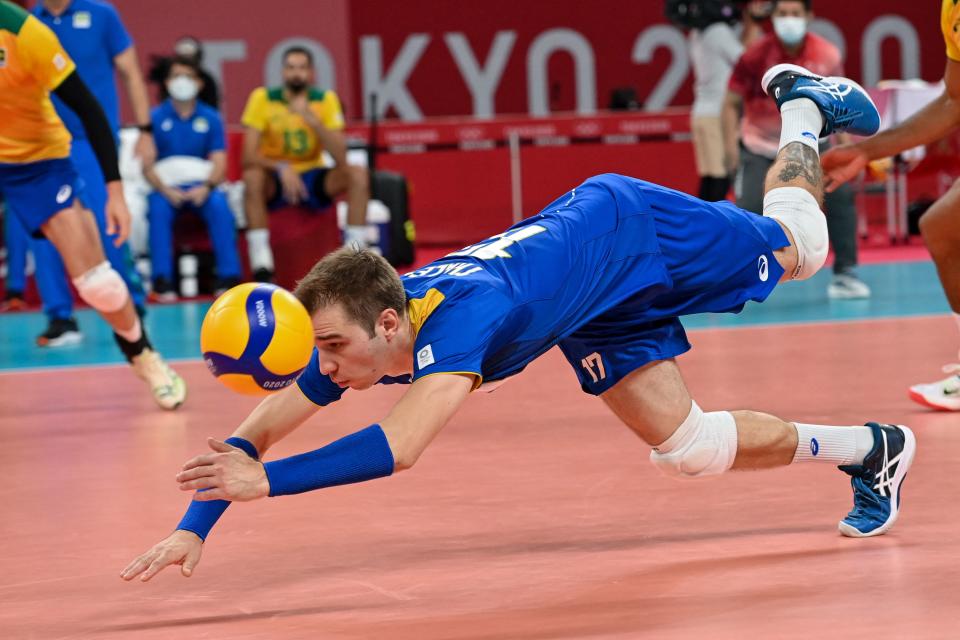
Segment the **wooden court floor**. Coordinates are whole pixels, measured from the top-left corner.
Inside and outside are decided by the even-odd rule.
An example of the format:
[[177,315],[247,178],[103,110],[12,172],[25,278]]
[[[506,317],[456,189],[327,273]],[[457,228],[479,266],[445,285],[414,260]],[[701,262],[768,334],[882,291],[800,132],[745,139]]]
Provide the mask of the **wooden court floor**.
[[[842,538],[835,525],[851,506],[848,478],[830,465],[811,465],[692,481],[662,478],[647,460],[649,450],[606,412],[600,400],[582,394],[562,357],[554,350],[494,394],[474,396],[413,470],[372,483],[232,506],[210,537],[192,579],[168,569],[148,584],[122,582],[117,575],[127,562],[173,529],[187,501],[173,480],[181,462],[203,450],[206,436],[226,436],[254,404],[219,387],[198,361],[178,365],[191,387],[187,405],[179,413],[159,413],[125,367],[0,373],[0,537],[0,638],[219,638],[444,639],[459,640],[602,638],[960,638],[960,478],[960,416],[923,410],[905,398],[908,384],[936,379],[955,346],[956,330],[948,316],[692,331],[693,351],[679,360],[693,394],[706,410],[752,408],[807,422],[859,424],[869,419],[907,423],[918,436],[918,456],[905,485],[902,518],[888,535],[862,541]],[[384,388],[364,393],[351,392],[270,452],[276,456],[311,449],[381,418],[402,389]]]

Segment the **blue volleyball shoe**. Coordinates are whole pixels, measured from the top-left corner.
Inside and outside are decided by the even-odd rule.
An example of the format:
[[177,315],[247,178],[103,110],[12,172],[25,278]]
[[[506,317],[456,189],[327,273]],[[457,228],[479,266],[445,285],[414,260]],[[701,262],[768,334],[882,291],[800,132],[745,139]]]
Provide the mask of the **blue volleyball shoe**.
[[893,526],[899,514],[902,484],[913,461],[916,449],[916,440],[911,430],[904,426],[873,423],[866,423],[873,433],[874,445],[861,465],[840,465],[839,469],[850,475],[854,496],[854,507],[838,526],[841,533],[849,537],[869,537],[883,534]]
[[761,81],[764,92],[773,98],[779,109],[785,102],[799,98],[808,98],[818,106],[824,121],[820,137],[842,131],[868,137],[876,133],[880,126],[880,115],[873,101],[861,86],[848,78],[838,77],[820,77],[800,66],[788,64],[778,64],[767,70]]

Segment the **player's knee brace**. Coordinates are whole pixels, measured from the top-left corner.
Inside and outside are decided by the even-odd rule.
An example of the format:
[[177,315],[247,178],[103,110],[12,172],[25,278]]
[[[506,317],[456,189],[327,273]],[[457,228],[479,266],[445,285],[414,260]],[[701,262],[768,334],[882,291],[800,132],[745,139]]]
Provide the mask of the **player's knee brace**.
[[720,474],[730,469],[735,459],[737,448],[737,433],[735,419],[729,411],[704,413],[694,401],[690,412],[685,420],[665,442],[653,449],[650,456],[651,462],[666,475],[684,477],[696,477]]
[[109,262],[105,261],[77,278],[72,279],[80,297],[95,310],[106,313],[115,312],[121,310],[129,297],[129,293],[126,285],[119,274],[112,267]]
[[766,193],[763,203],[763,215],[777,220],[789,229],[793,237],[798,256],[797,266],[790,279],[806,279],[815,274],[823,265],[827,257],[829,246],[828,231],[825,217],[813,195],[804,189],[797,187],[778,187]]

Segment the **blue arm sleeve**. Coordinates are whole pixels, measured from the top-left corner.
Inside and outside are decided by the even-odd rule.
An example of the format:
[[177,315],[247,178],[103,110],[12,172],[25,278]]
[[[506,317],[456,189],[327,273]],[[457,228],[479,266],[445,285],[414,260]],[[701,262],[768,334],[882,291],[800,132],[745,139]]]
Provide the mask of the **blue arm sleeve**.
[[345,437],[317,450],[266,463],[264,467],[270,486],[269,496],[290,495],[322,488],[354,483],[392,475],[394,468],[394,458],[385,434],[378,423]]
[[[191,501],[187,511],[178,525],[176,530],[184,530],[193,532],[204,541],[212,528],[230,504],[228,500],[217,500],[206,502]],[[255,446],[247,440],[237,437],[230,437],[224,442],[241,449],[253,459],[259,459],[259,454]]]
[[319,406],[324,406],[340,399],[345,390],[330,380],[329,376],[320,373],[319,356],[318,348],[314,347],[311,358],[307,366],[298,378],[296,382],[304,395],[311,401]]

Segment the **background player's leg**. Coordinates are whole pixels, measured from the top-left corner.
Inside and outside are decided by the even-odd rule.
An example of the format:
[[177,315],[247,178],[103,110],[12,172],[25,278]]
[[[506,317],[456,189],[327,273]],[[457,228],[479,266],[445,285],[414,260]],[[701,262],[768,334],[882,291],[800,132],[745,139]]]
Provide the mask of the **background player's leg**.
[[[95,219],[91,213],[75,203],[70,208],[62,210],[48,220],[42,227],[44,235],[55,245],[63,259],[64,265],[71,278],[78,278],[92,269],[106,261]],[[100,314],[118,334],[123,335],[135,327],[140,322],[129,294],[128,299],[119,310],[106,312],[97,310]]]
[[265,169],[256,166],[247,168],[243,172],[244,194],[244,206],[247,222],[246,236],[250,269],[255,280],[268,281],[272,280],[274,269],[274,257],[272,252],[268,222],[267,203],[275,196],[276,188],[273,176]]
[[942,285],[950,306],[960,324],[960,181],[957,181],[946,194],[931,206],[920,219],[920,229],[926,244],[935,262]]
[[366,213],[370,195],[370,179],[366,168],[356,166],[334,167],[325,173],[323,180],[323,188],[326,195],[331,198],[345,192],[348,205],[347,224],[344,236],[344,244],[354,243],[365,247],[365,235]]
[[6,300],[17,300],[10,308],[22,308],[24,293],[26,286],[27,255],[30,243],[30,236],[20,219],[14,214],[9,203],[6,203],[7,210],[3,218],[4,230],[4,238],[6,249],[7,278],[6,283]]
[[156,403],[165,409],[176,409],[185,400],[186,388],[184,381],[168,366],[151,346],[127,288],[120,276],[106,261],[100,239],[100,234],[93,214],[74,203],[69,208],[59,211],[42,225],[41,230],[60,251],[67,272],[73,279],[82,298],[94,307],[113,329],[117,343],[137,375],[147,383]]

